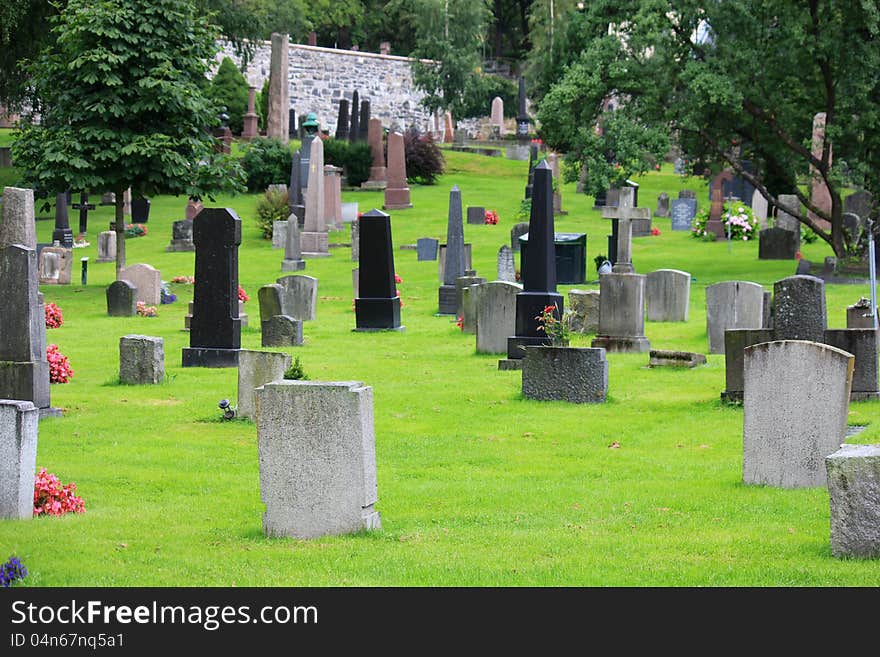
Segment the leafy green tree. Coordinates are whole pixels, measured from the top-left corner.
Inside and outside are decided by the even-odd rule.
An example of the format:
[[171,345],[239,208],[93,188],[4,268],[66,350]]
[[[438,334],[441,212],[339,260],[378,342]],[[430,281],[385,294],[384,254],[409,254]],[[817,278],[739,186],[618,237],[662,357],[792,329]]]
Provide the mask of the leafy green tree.
[[222,62],[217,72],[212,79],[208,91],[208,96],[219,106],[225,106],[229,119],[229,126],[233,133],[238,134],[242,132],[244,115],[247,111],[247,107],[249,92],[249,84],[230,58],[226,57]]
[[55,3],[51,3],[47,0],[17,0],[0,3],[0,104],[16,107],[25,95],[28,79],[27,71],[19,65],[20,60],[32,58],[48,41],[48,31],[45,27],[49,17],[56,15],[58,10]]
[[40,121],[27,121],[13,147],[16,162],[25,172],[25,179],[41,192],[56,193],[65,190],[110,190],[116,193],[117,272],[125,266],[123,193],[130,186],[136,195],[174,193],[199,198],[215,191],[241,189],[241,169],[235,162],[214,152],[216,142],[209,129],[217,124],[216,108],[201,92],[201,85],[216,49],[213,29],[196,15],[189,0],[70,0],[62,13],[53,22],[54,41],[30,68],[35,107],[40,111]]
[[[597,139],[593,128],[611,120],[625,122],[646,147],[642,159],[648,167],[650,147],[659,131],[672,135],[691,160],[702,161],[716,171],[728,166],[755,185],[776,206],[779,193],[795,193],[806,208],[831,224],[827,229],[804,211],[797,217],[830,245],[839,258],[849,253],[842,224],[842,192],[849,181],[879,194],[880,182],[875,172],[880,168],[880,84],[876,75],[880,62],[880,7],[875,3],[823,0],[795,4],[784,0],[729,0],[707,3],[694,0],[632,0],[628,2],[597,0],[587,4],[580,19],[591,39],[564,70],[563,75],[540,102],[539,115],[548,144],[568,150],[574,169],[587,164],[591,191],[598,191],[604,177],[595,173],[606,155],[612,168],[621,145],[617,130],[607,130]],[[831,212],[815,206],[800,186],[807,181],[811,166],[830,189]],[[813,156],[810,146],[813,116],[820,111],[826,114],[826,137],[818,157]]]

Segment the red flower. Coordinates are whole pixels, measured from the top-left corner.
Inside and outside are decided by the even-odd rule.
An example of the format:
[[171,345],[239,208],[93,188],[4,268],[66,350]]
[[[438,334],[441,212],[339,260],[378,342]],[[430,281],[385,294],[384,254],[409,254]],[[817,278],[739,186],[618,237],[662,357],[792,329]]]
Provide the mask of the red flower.
[[54,303],[49,303],[45,305],[45,322],[46,328],[52,329],[60,327],[63,323],[63,317],[61,309]]
[[497,212],[493,210],[485,210],[485,219],[484,224],[495,225],[498,223],[499,219]]
[[248,296],[243,288],[239,285],[238,288],[238,297],[239,301],[246,302],[249,300],[249,296]]
[[463,316],[459,315],[456,322],[455,323],[456,326],[463,331]]
[[394,275],[396,284],[400,284],[403,283],[403,279],[397,274],[395,273]]
[[795,255],[796,260],[801,260],[803,256],[802,255],[800,251],[797,251]]
[[68,358],[64,355],[60,353],[56,344],[52,343],[47,346],[47,358],[49,365],[50,383],[67,383],[74,373],[69,364]]
[[651,235],[655,236],[659,236],[661,233],[661,231],[656,227],[652,227],[651,231]]
[[41,468],[39,472],[35,477],[34,488],[34,504],[33,515],[43,514],[59,516],[68,512],[80,513],[85,512],[84,502],[81,497],[75,496],[76,484],[72,482],[64,487],[57,476],[47,472],[45,468]]

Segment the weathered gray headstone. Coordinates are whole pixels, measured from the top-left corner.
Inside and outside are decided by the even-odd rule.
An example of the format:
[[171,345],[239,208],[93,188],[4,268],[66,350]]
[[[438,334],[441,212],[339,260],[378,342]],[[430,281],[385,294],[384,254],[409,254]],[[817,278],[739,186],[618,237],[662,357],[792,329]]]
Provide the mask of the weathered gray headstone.
[[303,344],[302,321],[294,318],[288,315],[277,315],[261,321],[261,347],[275,347],[298,346]]
[[871,313],[871,303],[869,299],[862,297],[859,301],[852,305],[847,307],[847,328],[853,329],[856,328],[874,328],[873,317]]
[[71,283],[72,263],[72,250],[58,246],[46,246],[41,249],[38,256],[39,264],[39,285],[67,285]]
[[350,224],[351,236],[351,260],[355,262],[359,262],[359,222],[356,220]]
[[826,481],[825,458],[836,451],[845,438],[854,357],[850,354],[828,345],[802,340],[781,340],[749,346],[744,351],[743,483],[790,488],[825,486]]
[[774,282],[773,311],[775,340],[808,340],[816,342],[824,342],[824,336],[827,325],[827,319],[824,284],[823,280],[816,277],[805,275],[796,275]]
[[764,327],[764,291],[762,286],[756,283],[741,281],[726,281],[706,287],[706,311],[707,331],[710,354],[725,354],[724,332],[728,329],[737,329],[741,328],[758,329]]
[[502,245],[499,249],[497,257],[497,279],[502,281],[511,282],[516,282],[516,271],[514,253],[512,249],[506,245]]
[[691,277],[689,273],[677,270],[667,269],[661,269],[648,274],[646,286],[647,315],[649,321],[666,322],[686,322],[688,317]]
[[669,196],[666,192],[662,192],[658,197],[657,207],[654,213],[654,216],[659,217],[670,217],[670,200]]
[[678,197],[680,199],[692,199],[696,200],[697,196],[695,190],[684,189],[679,192]]
[[2,217],[0,224],[0,248],[17,244],[33,249],[37,247],[34,202],[34,190],[11,187],[4,187],[3,192]]
[[417,241],[417,261],[433,261],[437,259],[439,244],[439,240],[432,238],[419,238]]
[[328,244],[327,226],[324,217],[324,177],[323,173],[324,163],[323,140],[316,138],[311,141],[308,167],[309,175],[305,195],[305,216],[303,230],[301,234],[301,246],[303,254],[312,257],[323,257],[329,255]]
[[523,290],[521,285],[500,281],[495,281],[481,284],[476,306],[476,352],[481,353],[506,353],[508,337],[515,332],[516,312],[516,295]]
[[692,198],[679,198],[677,199],[672,199],[670,203],[671,229],[675,231],[690,231],[692,228],[692,223],[696,213],[696,199]]
[[174,221],[172,225],[172,239],[170,243],[166,248],[166,252],[188,252],[195,251],[195,245],[193,241],[193,219],[185,219]]
[[464,286],[461,290],[462,297],[461,310],[462,325],[461,328],[463,333],[476,334],[477,308],[479,298],[481,283],[471,284]]
[[529,226],[528,222],[521,222],[514,225],[511,229],[510,233],[511,243],[511,247],[514,252],[519,252],[520,248],[520,244],[519,237],[528,233],[529,231]]
[[768,227],[767,219],[768,213],[768,201],[760,191],[756,189],[753,194],[751,202],[751,206],[754,216],[759,222],[759,229],[762,230]]
[[875,204],[873,196],[870,192],[864,190],[860,190],[848,196],[844,200],[844,212],[853,213],[863,220],[869,217],[873,209]]
[[605,401],[608,387],[608,364],[605,348],[535,346],[526,346],[522,372],[522,392],[525,397],[532,399],[566,401],[576,403],[600,403]]
[[468,206],[466,214],[468,224],[475,225],[485,224],[485,207]]
[[98,234],[97,243],[98,256],[96,262],[103,263],[116,261],[116,235],[115,231],[103,231]]
[[255,389],[273,381],[282,380],[285,372],[291,365],[292,359],[290,355],[282,352],[267,352],[242,349],[239,355],[237,404],[236,411],[237,417],[254,419],[256,411],[255,396]]
[[0,399],[0,519],[14,519],[27,520],[33,518],[34,504],[34,481],[36,462],[39,411],[32,401]]
[[[485,278],[476,276],[474,270],[469,270],[466,275],[456,278],[454,284],[454,289],[456,309],[456,315],[464,318],[464,313],[463,300],[464,294],[463,290],[471,286],[481,284],[486,282]],[[475,329],[472,322],[464,332],[473,333]]]
[[684,161],[681,157],[677,157],[674,161],[673,165],[674,175],[685,175],[686,169]]
[[[440,243],[438,250],[438,273],[440,283],[444,282],[447,245],[444,243]],[[464,243],[465,263],[465,270],[472,269],[472,243]]]
[[119,378],[121,383],[134,385],[155,384],[161,383],[164,379],[164,338],[141,335],[127,335],[120,338],[119,347]]
[[646,276],[633,273],[613,273],[600,275],[600,294],[599,325],[596,338],[591,342],[591,346],[603,348],[610,352],[640,353],[650,350],[650,343],[644,334]]
[[381,528],[380,517],[376,510],[377,490],[372,388],[357,382],[285,381],[266,383],[256,390],[256,404],[261,498],[266,508],[263,518],[263,531],[268,536],[281,536],[305,539]]
[[341,214],[343,223],[352,223],[357,221],[358,210],[359,206],[357,202],[343,202],[341,205]]
[[878,338],[877,333],[872,327],[863,329],[830,329],[825,332],[824,343],[853,354],[854,358],[854,365],[850,400],[855,402],[880,398],[880,384],[878,384]]
[[678,367],[693,368],[707,363],[706,356],[702,354],[691,352],[664,350],[652,350],[649,353],[649,367]]
[[849,235],[848,243],[856,240],[859,236],[861,225],[861,220],[857,214],[849,212],[844,212],[841,217],[843,226],[845,230]]
[[316,311],[318,284],[318,278],[302,275],[291,275],[278,278],[276,283],[281,286],[282,314],[304,321],[310,321],[316,319]]
[[117,280],[110,284],[106,289],[107,309],[108,316],[123,317],[132,316],[136,314],[137,289],[135,285],[128,281],[124,280]]
[[284,314],[283,309],[283,290],[282,286],[276,283],[262,286],[258,289],[258,301],[261,321],[264,321],[276,315]]
[[273,221],[272,248],[275,249],[282,249],[285,247],[287,234],[288,222],[287,220],[280,220],[278,221]]
[[575,333],[597,333],[599,325],[599,314],[600,294],[599,290],[587,290],[573,289],[568,292],[569,306],[571,313],[571,323],[570,330]]
[[776,227],[764,229],[759,232],[759,259],[763,260],[768,259],[777,259],[790,260],[795,259],[798,249],[798,238],[795,232],[782,228]]
[[285,252],[281,267],[282,271],[300,271],[304,269],[306,264],[302,258],[302,254],[300,233],[297,216],[294,214],[290,214],[286,222],[287,226],[285,232]]
[[442,256],[443,262],[443,279],[438,291],[438,314],[458,314],[460,309],[460,294],[456,293],[456,280],[464,275],[466,270],[462,215],[461,192],[456,184],[450,189],[448,211],[446,248]]
[[141,301],[147,305],[157,305],[161,303],[161,272],[150,265],[141,263],[124,268],[120,273],[119,278],[130,282],[136,287],[136,300]]
[[752,345],[774,341],[773,329],[763,328],[755,329],[729,329],[724,332],[725,347],[724,351],[725,359],[725,389],[721,394],[721,400],[729,402],[742,402],[744,386],[744,349]]
[[800,206],[800,201],[796,195],[790,194],[782,194],[777,197],[779,204],[776,210],[776,217],[774,223],[774,227],[784,229],[792,232],[796,238],[796,246],[795,251],[800,250],[800,229],[801,225],[795,215],[798,213]]
[[840,449],[826,457],[825,461],[830,508],[830,530],[831,552],[836,557],[875,558],[880,557],[880,445],[841,445]]

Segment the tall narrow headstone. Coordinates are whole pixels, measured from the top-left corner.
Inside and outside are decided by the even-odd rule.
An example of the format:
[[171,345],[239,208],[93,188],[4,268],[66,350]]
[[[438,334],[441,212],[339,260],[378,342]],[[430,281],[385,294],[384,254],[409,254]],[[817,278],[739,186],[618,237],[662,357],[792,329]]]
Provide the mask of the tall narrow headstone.
[[[812,204],[821,210],[830,215],[832,207],[830,191],[827,184],[821,176],[818,170],[810,165],[810,192]],[[826,112],[821,112],[814,115],[812,130],[812,144],[811,153],[814,158],[821,160],[826,143]],[[827,231],[830,227],[830,221],[819,217],[814,211],[809,211],[808,216],[822,229]],[[830,169],[832,161],[832,148],[828,143],[828,165]]]
[[518,81],[518,111],[516,119],[517,125],[517,129],[516,134],[517,140],[523,143],[528,140],[529,128],[529,118],[527,114],[525,80],[521,75]]
[[50,406],[49,369],[46,352],[45,308],[38,290],[37,256],[35,250],[18,244],[0,247],[0,297],[2,304],[0,315],[0,399],[28,400],[34,403],[45,414]]
[[302,257],[300,233],[297,217],[293,214],[288,217],[287,224],[284,258],[282,262],[282,271],[299,271],[305,268],[306,264]]
[[505,136],[504,113],[503,99],[496,96],[492,101],[491,107],[490,124],[495,128],[497,128],[497,134],[499,138]]
[[341,98],[339,102],[337,124],[335,134],[335,138],[338,140],[348,140],[349,132],[349,99]]
[[514,254],[511,248],[506,245],[502,245],[499,249],[497,257],[497,279],[501,281],[510,282],[516,282],[516,271]]
[[554,186],[553,197],[553,202],[554,214],[559,215],[564,215],[569,214],[562,207],[562,196],[561,192],[562,186],[562,182],[559,159],[559,155],[552,152],[547,155],[546,159],[550,165],[553,175]]
[[290,178],[288,188],[288,206],[289,214],[293,214],[300,227],[304,226],[305,216],[305,209],[302,189],[301,162],[301,152],[295,151],[292,155]]
[[232,209],[226,208],[206,208],[194,219],[195,267],[194,306],[190,329],[190,347],[183,349],[182,367],[237,367],[240,346],[241,321],[239,317],[238,280],[238,248],[241,242],[241,221]]
[[768,227],[767,219],[768,213],[768,203],[766,198],[760,191],[756,189],[753,194],[751,202],[751,206],[754,217],[758,220],[760,229],[762,230]]
[[329,255],[327,229],[324,219],[324,166],[323,141],[317,138],[311,141],[309,161],[309,181],[306,189],[304,230],[301,235],[302,254],[308,257],[324,257]]
[[356,89],[352,95],[349,125],[349,132],[348,139],[351,144],[358,140],[360,129],[360,104],[359,93]]
[[407,185],[404,139],[401,133],[392,132],[388,134],[387,142],[388,157],[387,178],[387,185],[385,189],[383,209],[403,209],[412,207],[410,200],[410,191]]
[[517,294],[515,335],[508,337],[507,359],[518,360],[525,356],[524,346],[549,344],[550,341],[540,328],[537,318],[547,306],[555,307],[554,314],[559,320],[564,310],[564,299],[556,290],[555,238],[552,199],[552,172],[547,162],[542,162],[535,167],[534,182],[529,228],[529,247],[523,261],[523,291]]
[[529,159],[527,183],[525,188],[524,199],[530,199],[532,196],[534,180],[534,169],[538,155],[538,146],[534,143],[529,145]]
[[62,247],[69,248],[73,248],[73,233],[69,226],[69,220],[68,207],[66,201],[66,194],[63,193],[56,195],[55,212],[55,228],[52,234],[52,238],[53,242],[58,242]]
[[653,216],[666,218],[670,217],[669,196],[666,192],[662,192],[658,197],[657,206]]
[[776,217],[774,223],[774,227],[790,231],[795,234],[797,249],[800,249],[800,223],[796,215],[799,211],[801,203],[796,194],[781,194],[777,196],[778,205],[776,212]]
[[709,217],[706,224],[706,231],[715,234],[717,238],[724,239],[726,235],[725,229],[721,217],[723,213],[724,201],[724,183],[733,180],[734,175],[731,171],[726,169],[720,173],[712,180],[711,187],[711,201]]
[[289,38],[287,34],[271,33],[271,48],[269,88],[269,100],[266,131],[267,137],[279,139],[286,144],[289,140],[289,99],[288,76]]
[[377,118],[371,118],[368,127],[368,142],[371,150],[372,158],[369,179],[361,185],[366,188],[384,189],[387,183],[387,170],[385,164],[385,157],[383,139],[383,131],[381,120]]
[[438,313],[442,315],[454,315],[457,311],[457,307],[455,291],[455,280],[465,274],[465,257],[461,192],[456,184],[450,189],[448,215],[444,273],[443,283],[440,287],[438,293]]
[[454,139],[454,129],[453,118],[451,112],[447,111],[444,114],[444,135],[443,139],[444,143],[453,143]]
[[5,187],[3,191],[2,218],[0,225],[0,248],[16,244],[32,249],[36,249],[36,231],[34,201],[34,190],[11,187]]
[[395,330],[403,330],[400,318],[400,300],[396,289],[390,216],[375,209],[362,215],[359,220],[359,283],[358,296],[355,300],[356,331]]
[[12,399],[0,399],[0,519],[30,520],[34,514],[34,480],[36,464],[39,412],[31,401]]
[[247,111],[243,117],[243,130],[240,137],[244,141],[249,141],[255,138],[259,135],[258,126],[259,117],[256,111],[255,99],[257,88],[251,85],[249,89]]
[[338,230],[342,228],[341,193],[341,181],[343,169],[332,165],[324,165],[324,219],[326,227],[330,229]]
[[357,137],[357,141],[366,142],[368,138],[369,124],[371,117],[371,104],[369,100],[363,99],[361,103],[359,121],[359,133]]

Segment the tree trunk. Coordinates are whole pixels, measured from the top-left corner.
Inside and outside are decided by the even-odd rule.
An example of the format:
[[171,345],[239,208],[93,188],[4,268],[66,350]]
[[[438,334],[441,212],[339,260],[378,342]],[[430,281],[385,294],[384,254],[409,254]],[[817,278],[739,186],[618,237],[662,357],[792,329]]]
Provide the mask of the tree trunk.
[[117,250],[116,255],[116,279],[120,280],[120,274],[125,267],[126,262],[125,251],[125,238],[124,203],[124,198],[125,188],[120,187],[115,190],[115,225]]

